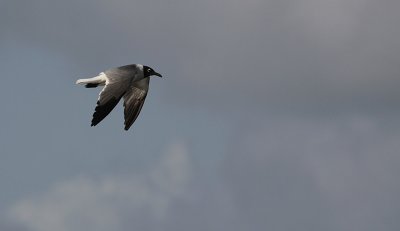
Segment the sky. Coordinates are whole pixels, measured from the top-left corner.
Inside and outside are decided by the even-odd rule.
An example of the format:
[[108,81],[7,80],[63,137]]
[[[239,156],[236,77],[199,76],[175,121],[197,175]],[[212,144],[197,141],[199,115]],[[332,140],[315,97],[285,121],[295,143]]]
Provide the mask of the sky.
[[[21,1],[1,0],[0,5],[0,67],[2,72],[0,98],[1,112],[0,129],[0,231],[171,230],[244,230],[305,231],[316,230],[339,231],[398,230],[400,226],[400,182],[400,122],[400,57],[399,0],[277,0],[133,1],[123,0],[53,1],[47,0]],[[162,79],[152,77],[146,102],[137,120],[128,132],[123,131],[123,110],[121,104],[97,127],[90,127],[90,121],[100,89],[88,89],[75,85],[76,79],[91,77],[109,68],[132,63],[140,63],[150,66],[163,75]]]

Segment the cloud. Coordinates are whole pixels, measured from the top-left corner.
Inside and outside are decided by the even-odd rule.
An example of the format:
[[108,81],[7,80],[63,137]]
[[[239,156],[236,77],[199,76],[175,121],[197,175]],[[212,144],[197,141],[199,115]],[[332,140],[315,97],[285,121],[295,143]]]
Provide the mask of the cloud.
[[[66,182],[61,182],[56,184],[46,192],[40,195],[24,199],[18,202],[10,209],[9,214],[12,220],[27,227],[31,230],[38,230],[42,231],[53,230],[65,231],[70,230],[124,230],[142,225],[146,225],[150,227],[157,227],[165,218],[171,202],[174,198],[182,196],[189,178],[190,168],[185,146],[181,143],[171,144],[167,153],[157,166],[148,172],[141,175],[109,176],[98,178],[81,176]],[[145,221],[150,219],[151,223]]]
[[26,228],[18,224],[12,223],[11,223],[5,219],[2,218],[0,221],[0,230],[5,231],[29,231]]
[[[392,0],[377,2],[362,0],[337,0],[265,1],[253,0],[244,2],[223,0],[215,1],[139,1],[134,3],[123,0],[111,3],[104,1],[94,3],[74,1],[63,3],[41,0],[19,6],[17,2],[9,3],[6,20],[2,22],[9,38],[28,41],[61,52],[86,70],[96,70],[123,63],[136,62],[152,63],[169,79],[164,83],[170,91],[163,91],[170,103],[199,106],[226,111],[236,109],[239,103],[248,110],[275,111],[286,114],[308,111],[324,113],[349,111],[375,113],[379,111],[390,112],[397,111],[399,77],[398,61],[400,32],[397,28],[400,18],[396,10],[400,3]],[[9,13],[13,10],[19,11],[23,18]]]
[[32,195],[14,204],[9,211],[9,217],[17,224],[30,230],[105,230],[147,229],[168,230],[261,230],[269,229],[280,230],[378,230],[396,230],[398,226],[396,215],[400,206],[397,199],[400,189],[397,179],[400,174],[397,164],[400,160],[398,155],[400,134],[398,125],[393,126],[395,118],[378,118],[362,115],[351,115],[331,120],[324,118],[265,118],[255,117],[240,124],[230,141],[226,155],[215,173],[208,173],[212,169],[194,168],[188,159],[185,145],[181,143],[173,144],[163,159],[150,170],[139,175],[110,175],[103,177],[78,177],[69,181],[58,183],[40,195]]
[[[31,56],[23,55],[23,63],[34,63],[40,50],[50,50],[54,57],[63,56],[80,67],[84,76],[110,66],[133,62],[152,63],[166,78],[154,94],[164,94],[162,105],[170,110],[194,119],[182,123],[178,117],[168,116],[180,126],[177,130],[190,136],[197,153],[210,156],[227,148],[226,156],[215,172],[200,165],[193,176],[184,146],[178,143],[159,165],[141,175],[109,175],[105,177],[82,176],[55,185],[43,194],[23,199],[12,206],[9,217],[32,230],[125,230],[129,229],[190,230],[397,230],[399,205],[397,198],[400,192],[398,162],[400,128],[398,122],[400,31],[399,1],[337,0],[275,0],[159,1],[77,1],[59,2],[40,0],[26,3],[11,1],[0,9],[0,23],[4,33],[0,42],[12,40],[15,48],[35,47]],[[209,135],[215,118],[215,109],[223,113],[224,136]],[[48,79],[45,62],[39,67],[32,65],[32,73],[42,73]],[[24,69],[10,64],[10,74]],[[12,77],[6,79],[9,86],[19,86]],[[63,139],[52,136],[57,142],[70,140],[73,132]],[[104,136],[92,133],[100,138],[93,144],[101,144]],[[102,155],[108,155],[99,145],[95,145]],[[201,107],[199,111],[186,111],[192,107]],[[215,138],[214,144],[207,146],[207,140]],[[44,140],[32,146],[42,148]],[[7,52],[12,53],[19,49],[10,48]],[[36,84],[41,77],[31,79]],[[41,91],[47,100],[47,91]],[[13,56],[19,61],[20,53]],[[12,133],[21,134],[13,128]]]
[[390,126],[396,120],[385,121],[360,115],[354,115],[335,120],[320,120],[299,118],[270,120],[261,119],[246,123],[246,127],[242,127],[233,141],[230,152],[223,164],[224,182],[232,197],[237,224],[243,230],[257,230],[261,227],[276,230],[373,230],[379,229],[394,230],[400,225],[395,217],[400,207],[396,196],[400,193],[400,185],[397,180],[400,172],[396,165],[400,160],[398,155],[400,134],[397,125],[392,132],[388,132],[386,126]]

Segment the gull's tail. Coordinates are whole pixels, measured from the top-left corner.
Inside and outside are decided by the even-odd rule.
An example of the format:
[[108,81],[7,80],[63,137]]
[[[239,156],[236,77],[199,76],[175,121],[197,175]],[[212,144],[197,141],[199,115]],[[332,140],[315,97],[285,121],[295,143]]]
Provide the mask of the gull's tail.
[[77,80],[76,83],[77,84],[85,85],[86,88],[92,88],[96,87],[100,85],[105,85],[105,84],[107,80],[106,75],[102,72],[97,76],[92,78],[80,79]]

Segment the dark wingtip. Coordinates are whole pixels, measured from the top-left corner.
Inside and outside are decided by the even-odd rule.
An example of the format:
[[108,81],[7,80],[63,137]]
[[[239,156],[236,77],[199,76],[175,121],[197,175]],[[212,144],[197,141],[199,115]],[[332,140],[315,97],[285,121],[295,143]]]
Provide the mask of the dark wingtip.
[[91,122],[91,126],[95,126],[101,122],[114,108],[118,103],[120,100],[122,96],[118,98],[113,98],[111,99],[107,102],[101,105],[99,101],[97,101],[97,105],[93,114],[93,117]]

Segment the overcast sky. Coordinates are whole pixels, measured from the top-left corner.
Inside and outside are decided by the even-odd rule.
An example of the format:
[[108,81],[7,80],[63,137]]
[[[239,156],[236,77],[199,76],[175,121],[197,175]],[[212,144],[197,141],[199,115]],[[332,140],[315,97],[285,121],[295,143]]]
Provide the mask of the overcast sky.
[[[46,0],[24,1],[0,0],[0,67],[2,72],[0,98],[1,111],[0,130],[0,231],[175,230],[246,230],[307,231],[314,230],[350,231],[400,230],[400,167],[400,28],[400,2],[396,0],[276,0],[136,1],[124,0],[54,1]],[[128,132],[123,131],[123,112],[121,104],[98,126],[90,128],[90,121],[100,89],[86,89],[74,84],[78,78],[91,77],[108,68],[131,63],[141,63],[152,67],[165,77],[151,79],[149,94],[140,116]]]

